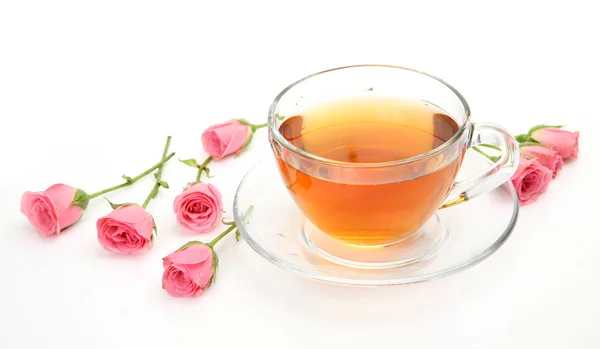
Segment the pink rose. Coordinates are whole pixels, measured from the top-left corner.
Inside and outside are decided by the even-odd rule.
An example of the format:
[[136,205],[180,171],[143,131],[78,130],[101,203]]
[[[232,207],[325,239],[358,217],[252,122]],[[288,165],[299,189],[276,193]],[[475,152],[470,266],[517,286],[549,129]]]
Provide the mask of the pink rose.
[[215,160],[219,160],[230,154],[240,151],[252,135],[251,128],[247,125],[242,123],[237,120],[231,120],[224,123],[214,125],[205,130],[202,134],[201,138],[204,150]]
[[562,158],[567,158],[571,157],[576,158],[578,157],[578,145],[579,131],[572,132],[558,128],[543,128],[535,131],[530,134],[530,137],[542,144],[555,149]]
[[540,194],[544,192],[547,188],[549,183],[552,178],[552,171],[539,163],[525,158],[521,156],[518,167],[511,180],[516,190],[520,204],[525,205],[535,202]]
[[31,225],[37,230],[39,234],[46,237],[50,236],[57,235],[64,229],[78,221],[88,204],[89,198],[85,192],[76,188],[63,184],[54,184],[43,192],[27,192],[23,193],[20,207],[21,213],[27,217]]
[[220,223],[222,216],[222,199],[219,191],[214,185],[199,182],[190,186],[181,194],[176,197],[173,207],[180,225],[190,231],[200,233],[209,232],[213,229]]
[[215,271],[215,261],[212,261],[215,257],[211,248],[201,243],[197,243],[176,251],[163,258],[163,263],[164,271],[162,279],[162,288],[166,290],[170,295],[177,297],[189,297],[201,295],[205,289],[209,287],[212,282]]
[[98,241],[106,250],[121,254],[133,254],[146,252],[152,247],[152,235],[154,227],[154,221],[151,215],[144,209],[138,205],[131,204],[118,207],[106,216],[99,218],[96,224]]
[[553,176],[554,178],[563,166],[563,160],[556,150],[544,146],[538,145],[532,145],[528,146],[524,146],[520,148],[520,155],[531,158],[532,160],[536,160],[538,163],[547,168],[553,172]]

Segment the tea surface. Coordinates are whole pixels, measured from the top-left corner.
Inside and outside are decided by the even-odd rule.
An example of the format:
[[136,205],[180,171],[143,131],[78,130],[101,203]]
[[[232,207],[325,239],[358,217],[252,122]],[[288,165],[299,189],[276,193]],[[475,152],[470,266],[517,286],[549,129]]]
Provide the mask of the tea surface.
[[[396,161],[416,156],[432,150],[450,139],[458,130],[458,125],[453,119],[437,108],[421,101],[408,100],[385,97],[363,97],[332,100],[309,106],[298,111],[297,115],[287,119],[280,126],[279,130],[285,138],[296,146],[312,154],[332,160],[355,163],[372,163]],[[312,177],[279,159],[278,164],[285,182],[294,199],[311,221],[321,230],[346,243],[360,245],[383,245],[395,242],[417,230],[440,206],[450,189],[459,167],[460,156],[443,168],[411,180],[378,185],[368,184],[349,184],[328,179]]]
[[459,130],[456,122],[438,109],[423,102],[385,97],[361,97],[363,98],[339,99],[301,109],[300,114],[286,120],[280,127],[280,132],[294,144],[312,154],[333,160],[358,163],[386,162],[408,158],[430,151],[450,139]]

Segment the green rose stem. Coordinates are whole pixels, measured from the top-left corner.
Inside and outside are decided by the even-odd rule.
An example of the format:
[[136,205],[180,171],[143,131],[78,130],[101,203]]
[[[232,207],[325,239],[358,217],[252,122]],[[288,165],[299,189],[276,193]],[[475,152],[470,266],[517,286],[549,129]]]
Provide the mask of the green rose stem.
[[195,159],[191,159],[183,160],[179,159],[179,161],[191,167],[197,168],[198,170],[196,177],[196,181],[194,183],[190,183],[190,185],[196,183],[200,182],[201,178],[203,172],[205,172],[208,177],[212,177],[210,175],[210,169],[206,166],[214,159],[210,156],[206,158],[202,164],[198,164],[198,163]]
[[[222,223],[225,225],[229,225],[230,227],[224,232],[218,236],[212,241],[209,244],[209,246],[212,246],[222,238],[234,229],[236,229],[235,234],[235,238],[239,243],[240,237],[241,239],[240,233],[235,222],[225,222],[223,218]],[[254,207],[252,204],[243,214],[242,217],[242,221],[247,224],[247,219],[251,213]]]
[[203,171],[207,173],[207,176],[209,176],[209,170],[207,166],[213,159],[212,156],[208,156],[203,163],[198,166],[198,170],[196,178],[196,182],[200,182]]
[[151,191],[147,197],[141,207],[145,209],[151,200],[157,196],[160,186],[166,189],[169,187],[167,183],[161,180],[164,165],[169,147],[170,146],[171,136],[168,136],[162,156],[161,160],[162,164],[160,165],[156,174],[155,175],[156,181]]
[[[240,235],[239,231],[235,222],[226,222],[223,218],[222,223],[225,225],[230,226],[226,230],[213,239],[213,240],[206,244],[200,241],[190,241],[183,245],[177,250],[181,250],[187,247],[197,244],[204,244],[214,250],[214,246],[223,238],[230,233],[235,230],[236,241],[240,241]],[[250,206],[242,216],[242,220],[245,222],[248,217],[253,210],[253,206]]]
[[252,131],[253,132],[254,132],[259,129],[262,128],[267,127],[268,125],[268,123],[266,123],[257,125],[251,124],[249,125]]
[[[215,246],[219,241],[230,233],[235,229],[237,228],[237,227],[234,222],[227,222],[223,221],[223,224],[228,225],[229,225],[229,227],[210,242],[206,244],[204,242],[195,240],[187,242],[185,245],[181,246],[178,250],[179,251],[183,250],[184,248],[199,244],[208,246],[212,250],[213,250]],[[235,230],[235,238],[238,242],[240,240],[239,235],[239,231]]]
[[219,242],[221,239],[227,235],[236,228],[236,224],[232,222],[231,226],[222,233],[213,239],[213,240],[206,244],[208,246],[211,248],[214,248],[215,244]]
[[94,193],[89,195],[89,199],[92,199],[107,193],[126,187],[131,185],[160,167],[169,160],[175,155],[174,151],[161,161],[139,175],[135,177],[131,178],[126,176],[122,176],[125,178],[126,182]]
[[500,156],[492,156],[486,153],[478,147],[485,147],[497,150],[498,151],[503,151],[498,147],[493,145],[487,144],[479,144],[478,146],[474,146],[472,147],[473,149],[474,150],[481,154],[490,160],[494,162],[497,162],[500,158]]

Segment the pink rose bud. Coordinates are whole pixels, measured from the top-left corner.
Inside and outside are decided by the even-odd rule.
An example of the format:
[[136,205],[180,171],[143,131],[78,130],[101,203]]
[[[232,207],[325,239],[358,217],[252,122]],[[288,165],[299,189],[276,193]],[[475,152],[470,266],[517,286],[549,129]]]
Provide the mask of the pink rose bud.
[[23,193],[20,207],[21,213],[27,217],[31,225],[37,230],[39,234],[46,237],[57,235],[64,229],[77,222],[84,212],[87,207],[89,200],[88,195],[82,190],[63,184],[56,184],[51,186],[43,192],[27,192]]
[[164,271],[162,279],[162,288],[166,290],[170,295],[177,297],[187,297],[200,296],[204,291],[212,283],[215,270],[216,258],[211,248],[201,243],[197,243],[176,251],[163,258],[163,263]]
[[578,157],[578,147],[579,131],[572,132],[558,128],[548,127],[550,128],[543,128],[533,131],[530,135],[531,138],[542,144],[550,147],[556,150],[563,159],[571,157],[576,158]]
[[529,160],[536,160],[540,164],[553,172],[553,176],[554,178],[563,166],[563,160],[556,150],[544,146],[538,145],[531,145],[527,146],[522,146],[520,149],[520,154],[531,159]]
[[222,216],[222,199],[219,191],[214,185],[199,182],[190,186],[181,194],[175,198],[173,208],[180,225],[191,232],[201,233],[210,232],[220,223]]
[[530,160],[521,156],[518,167],[511,180],[516,190],[520,204],[525,205],[535,202],[540,194],[544,192],[547,188],[549,183],[552,178],[552,171],[546,167],[535,161]]
[[202,134],[201,138],[204,150],[215,160],[219,160],[233,153],[237,153],[241,150],[252,135],[251,128],[247,125],[242,123],[237,120],[231,120],[224,123],[214,125],[205,130]]
[[155,226],[152,216],[144,209],[138,205],[132,204],[118,207],[106,216],[99,218],[96,224],[98,241],[106,250],[121,254],[134,254],[146,252],[152,247],[152,234]]

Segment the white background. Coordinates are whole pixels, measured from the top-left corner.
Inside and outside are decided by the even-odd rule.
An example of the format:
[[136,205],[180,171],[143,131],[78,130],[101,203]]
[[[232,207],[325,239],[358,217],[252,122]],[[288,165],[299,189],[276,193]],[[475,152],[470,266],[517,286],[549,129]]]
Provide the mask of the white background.
[[[0,228],[0,348],[240,348],[252,346],[266,348],[598,348],[600,344],[600,271],[598,214],[599,91],[600,66],[598,13],[591,1],[438,1],[343,2],[315,1],[4,1],[0,2]],[[361,62],[409,66],[442,77],[462,92],[470,103],[475,120],[497,122],[517,134],[538,123],[559,122],[581,131],[580,160],[569,163],[535,204],[523,207],[514,234],[498,252],[472,269],[438,281],[400,287],[359,288],[330,285],[297,277],[263,260],[246,245],[229,238],[218,244],[221,265],[216,284],[198,299],[174,299],[161,289],[161,258],[192,238],[211,239],[219,231],[200,237],[184,233],[177,227],[171,209],[172,201],[195,172],[174,160],[165,168],[164,179],[172,185],[149,205],[160,231],[152,252],[138,257],[121,257],[103,251],[95,239],[95,219],[111,210],[101,198],[93,201],[79,223],[54,240],[40,238],[19,212],[20,195],[27,190],[41,190],[58,181],[92,192],[119,182],[121,174],[135,175],[158,160],[166,135],[172,135],[176,157],[204,159],[198,136],[210,124],[240,117],[264,123],[270,102],[287,84],[312,72]],[[221,189],[228,211],[238,182],[259,156],[256,143],[244,156],[212,165],[213,183]],[[152,184],[150,177],[136,186],[108,196],[112,201],[143,201]],[[264,129],[255,142],[266,142]]]

